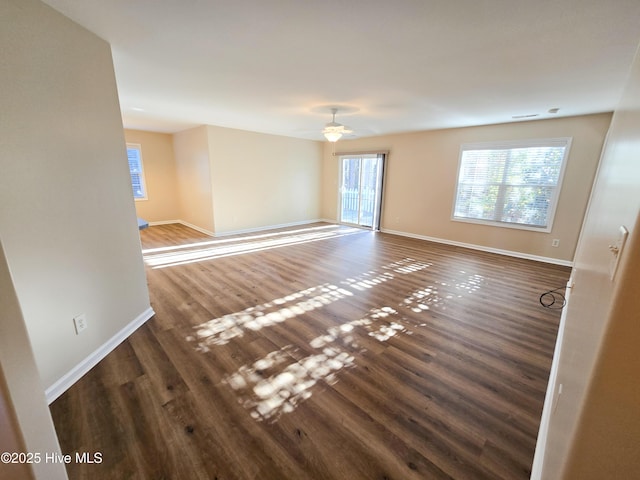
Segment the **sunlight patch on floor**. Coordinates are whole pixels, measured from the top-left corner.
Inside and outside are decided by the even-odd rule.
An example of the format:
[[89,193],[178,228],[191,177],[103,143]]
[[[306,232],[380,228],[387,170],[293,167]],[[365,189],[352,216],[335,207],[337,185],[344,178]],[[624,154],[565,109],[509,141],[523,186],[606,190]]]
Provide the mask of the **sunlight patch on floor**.
[[[359,291],[369,289],[393,279],[395,274],[388,272],[379,273],[375,269],[340,282],[343,287],[330,284],[321,285],[297,292],[254,307],[249,307],[239,312],[228,314],[208,321],[196,327],[196,334],[187,340],[198,342],[198,350],[206,352],[211,345],[222,345],[228,343],[230,339],[243,336],[246,330],[257,331],[333,303],[343,298],[352,296]],[[431,265],[406,258],[382,266],[381,269],[401,270],[403,274],[415,273]]]
[[484,281],[483,275],[471,274],[461,271],[461,278],[456,278],[447,283],[446,281],[440,282],[436,281],[432,284],[411,293],[403,300],[403,305],[415,313],[419,313],[430,310],[434,308],[445,310],[448,302],[457,298],[462,298],[464,294],[470,294],[475,292],[481,288]]
[[380,326],[377,330],[372,330],[372,326],[391,315],[396,315],[398,312],[390,307],[373,308],[365,317],[328,329],[326,334],[317,337],[310,341],[310,345],[314,348],[321,348],[336,341],[339,338],[346,344],[354,348],[358,347],[353,335],[355,327],[363,327],[368,331],[368,335],[373,337],[380,341],[384,341],[381,333],[385,332],[388,327],[384,325]]
[[[357,366],[357,356],[366,350],[358,347],[357,336],[365,334],[380,342],[384,342],[401,333],[412,334],[410,330],[396,321],[389,321],[389,317],[398,314],[396,310],[386,307],[375,308],[362,318],[328,329],[326,333],[310,341],[309,345],[318,352],[298,360],[292,356],[295,347],[289,345],[266,355],[249,366],[243,366],[222,381],[228,385],[238,394],[240,403],[249,410],[251,417],[259,421],[266,420],[275,421],[280,415],[294,411],[299,404],[312,396],[312,388],[321,380],[327,385],[332,385],[337,382],[339,371]],[[342,349],[338,341],[347,347],[349,351]]]
[[371,288],[394,278],[393,274],[387,272],[378,274],[374,271],[370,271],[357,276],[348,278],[339,283],[360,291]]
[[[335,380],[334,372],[353,366],[354,358],[346,352],[337,348],[327,347],[320,352],[306,357],[296,362],[287,352],[287,348],[273,352],[249,366],[243,366],[236,372],[225,379],[226,384],[242,395],[239,401],[249,410],[252,417],[257,420],[266,420],[294,410],[298,404],[311,396],[311,389],[320,379],[330,384]],[[264,379],[263,375],[265,370],[279,366],[283,365],[281,370]],[[266,369],[265,364],[269,365]]]
[[206,246],[217,246],[232,243],[252,242],[259,239],[289,236],[320,231],[336,231],[344,228],[339,225],[330,224],[312,227],[307,227],[299,229],[291,229],[282,231],[257,234],[253,234],[242,236],[232,236],[225,238],[220,238],[216,237],[212,240],[183,244],[162,247],[150,248],[142,250],[143,255],[151,254],[176,250],[205,247]]
[[[389,272],[383,272],[381,273],[376,270],[372,270],[353,277],[349,277],[339,283],[360,291],[366,290],[388,281],[395,277],[393,273]],[[429,267],[433,264],[416,261],[411,258],[405,258],[382,266],[380,269],[391,270],[396,273],[405,274],[414,273]]]
[[432,263],[427,263],[418,261],[408,257],[403,259],[384,266],[381,268],[387,269],[391,269],[397,273],[408,274],[417,272],[429,267],[432,266]]
[[[311,389],[321,380],[326,386],[337,382],[339,371],[356,366],[358,356],[366,350],[362,346],[373,340],[384,343],[400,335],[412,335],[413,331],[406,326],[398,311],[388,305],[370,309],[363,317],[327,329],[325,333],[310,340],[308,346],[315,352],[301,359],[296,359],[298,350],[289,345],[267,355],[251,364],[240,367],[236,372],[224,378],[224,382],[237,393],[239,402],[249,410],[253,419],[275,421],[282,414],[294,411],[297,406],[311,396]],[[233,338],[243,336],[248,331],[256,331],[290,320],[302,321],[305,313],[312,311],[394,280],[397,275],[415,274],[433,265],[407,257],[340,281],[340,287],[333,284],[326,284],[299,291],[257,306],[210,320],[196,327],[195,335],[186,338],[197,344],[197,351],[207,352],[216,345],[224,345]],[[404,306],[416,308],[420,311],[425,302],[440,301],[434,286],[412,293],[405,299]],[[460,288],[471,288],[477,280],[467,278],[459,283]]]
[[234,238],[234,243],[226,244],[226,240],[217,241],[213,246],[200,247],[178,252],[155,252],[149,251],[143,252],[143,258],[146,264],[155,269],[177,266],[231,256],[262,251],[294,245],[341,237],[364,232],[358,228],[340,228],[329,231],[312,231],[263,240],[239,241]]
[[242,311],[222,316],[203,323],[197,327],[195,337],[191,337],[191,341],[197,341],[201,351],[208,351],[210,345],[225,345],[230,339],[243,336],[246,330],[257,331],[330,304],[345,297],[354,295],[349,291],[331,284],[326,284],[300,291],[255,307],[250,307]]

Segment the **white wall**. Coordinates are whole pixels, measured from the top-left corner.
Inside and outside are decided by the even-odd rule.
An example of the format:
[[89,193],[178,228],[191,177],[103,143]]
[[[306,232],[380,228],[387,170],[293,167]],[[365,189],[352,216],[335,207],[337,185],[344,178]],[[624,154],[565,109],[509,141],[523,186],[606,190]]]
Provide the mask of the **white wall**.
[[[557,396],[562,383],[562,394],[557,397],[557,407],[545,405],[544,415],[549,417],[548,437],[539,440],[539,449],[544,449],[542,479],[574,479],[587,480],[640,478],[640,311],[640,138],[640,53],[636,58],[622,101],[615,112],[577,250],[572,278],[575,282],[565,314],[565,325],[560,352],[556,352],[557,376],[550,381]],[[615,243],[621,224],[629,230],[629,236],[617,275],[612,282],[610,276],[611,253],[608,246]]]
[[319,219],[322,151],[322,143],[313,141],[212,126],[207,126],[208,130],[215,225],[215,233],[222,233],[309,221]]
[[[386,172],[381,229],[510,252],[562,262],[572,261],[605,136],[611,119],[611,113],[593,115],[421,132],[374,137],[338,142],[335,146],[336,153],[381,150],[389,151]],[[552,232],[548,233],[451,221],[460,148],[465,143],[542,138],[573,137]],[[337,212],[338,157],[331,157],[333,146],[326,146],[325,151],[323,178],[323,218],[335,219]],[[561,240],[558,248],[551,247],[553,238]]]
[[[210,233],[214,232],[213,200],[209,154],[209,146],[206,126],[201,126],[174,134],[173,143],[176,165],[176,171],[178,191],[180,220]],[[171,217],[165,220],[176,220]]]
[[[37,0],[4,0],[2,4],[0,115],[0,232],[44,388],[50,388],[132,322],[151,313],[128,170],[126,152],[110,48],[107,43]],[[80,313],[87,314],[89,328],[76,336],[72,319]]]
[[27,464],[15,464],[0,462],[0,478],[16,480],[29,479],[35,477],[50,480],[68,478],[63,464],[45,462],[44,456],[45,452],[61,454],[53,423],[47,405],[22,314],[4,252],[0,241],[0,427],[0,452],[23,452],[40,453],[43,457],[39,463]]
[[201,126],[174,134],[173,139],[176,164],[176,173],[180,202],[180,220],[203,231],[216,234],[223,234],[319,220],[322,154],[323,148],[321,142],[265,134],[214,126]]

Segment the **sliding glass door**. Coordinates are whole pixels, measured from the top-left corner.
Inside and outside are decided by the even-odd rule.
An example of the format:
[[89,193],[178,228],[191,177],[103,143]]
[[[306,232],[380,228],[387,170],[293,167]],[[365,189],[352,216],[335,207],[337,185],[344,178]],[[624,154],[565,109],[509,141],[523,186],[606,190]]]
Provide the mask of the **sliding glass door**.
[[384,167],[384,154],[364,154],[362,155],[346,155],[340,156],[340,222],[371,228],[375,230],[379,229],[382,191],[382,182]]

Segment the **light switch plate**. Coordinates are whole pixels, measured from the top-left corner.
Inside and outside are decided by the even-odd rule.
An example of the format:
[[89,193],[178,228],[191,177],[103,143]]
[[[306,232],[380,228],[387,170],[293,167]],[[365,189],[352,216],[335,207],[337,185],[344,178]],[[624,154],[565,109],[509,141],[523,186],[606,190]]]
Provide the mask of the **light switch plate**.
[[81,314],[73,318],[76,334],[77,335],[78,335],[84,330],[88,327],[87,322],[86,314]]
[[610,276],[612,282],[615,279],[620,259],[621,258],[628,234],[628,230],[624,226],[620,226],[618,230],[618,235],[614,243],[608,246],[613,256],[610,263]]

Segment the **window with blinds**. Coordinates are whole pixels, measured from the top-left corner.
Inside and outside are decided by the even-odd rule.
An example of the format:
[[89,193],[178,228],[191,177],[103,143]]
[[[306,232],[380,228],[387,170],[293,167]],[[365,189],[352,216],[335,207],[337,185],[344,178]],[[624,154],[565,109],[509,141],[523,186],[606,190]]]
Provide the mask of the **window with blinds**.
[[453,215],[454,220],[544,231],[551,230],[566,161],[571,141],[569,137],[511,142],[472,144],[463,144],[461,149]]
[[137,144],[131,144],[127,143],[127,152],[129,168],[134,199],[139,200],[146,200],[147,198],[141,150],[141,146]]

